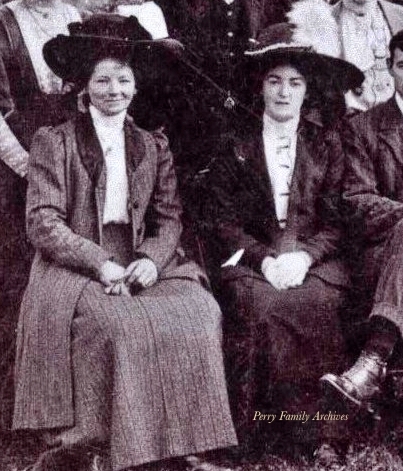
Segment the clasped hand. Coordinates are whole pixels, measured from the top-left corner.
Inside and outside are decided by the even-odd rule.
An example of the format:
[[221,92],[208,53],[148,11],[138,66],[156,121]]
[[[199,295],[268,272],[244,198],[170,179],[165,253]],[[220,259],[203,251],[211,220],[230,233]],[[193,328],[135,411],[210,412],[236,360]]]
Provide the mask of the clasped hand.
[[291,252],[282,254],[276,258],[268,256],[262,261],[262,272],[268,282],[277,290],[284,290],[302,285],[304,281],[312,262],[311,256],[306,251],[299,251],[297,252]]
[[137,285],[142,288],[146,288],[154,285],[158,277],[157,267],[151,259],[146,258],[142,258],[131,263],[126,269],[120,265],[112,261],[105,262],[101,268],[100,275],[100,281],[105,287],[105,293],[112,295],[130,295],[129,287],[132,285]]

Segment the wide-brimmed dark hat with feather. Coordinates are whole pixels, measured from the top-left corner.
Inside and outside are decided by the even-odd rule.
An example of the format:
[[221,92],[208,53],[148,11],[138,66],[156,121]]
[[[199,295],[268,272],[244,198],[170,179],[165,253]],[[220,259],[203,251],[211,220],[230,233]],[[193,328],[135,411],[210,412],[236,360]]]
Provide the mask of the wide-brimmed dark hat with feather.
[[66,81],[76,82],[87,78],[88,70],[98,61],[106,57],[118,58],[129,62],[133,69],[152,71],[156,76],[161,66],[174,62],[184,49],[180,42],[170,38],[157,40],[152,40],[151,36],[139,23],[136,17],[125,17],[115,14],[106,13],[94,15],[81,23],[80,22],[72,23],[68,26],[70,35],[59,35],[46,43],[43,50],[45,60],[54,73]]
[[278,23],[267,28],[261,31],[256,40],[252,42],[250,47],[244,54],[250,59],[252,67],[263,74],[280,62],[284,61],[293,64],[298,64],[304,69],[305,73],[309,74],[322,80],[325,88],[329,79],[333,85],[337,84],[340,89],[345,91],[359,87],[364,79],[364,74],[354,65],[337,57],[319,52],[317,45],[312,42],[302,34],[300,30],[294,24],[286,23]]

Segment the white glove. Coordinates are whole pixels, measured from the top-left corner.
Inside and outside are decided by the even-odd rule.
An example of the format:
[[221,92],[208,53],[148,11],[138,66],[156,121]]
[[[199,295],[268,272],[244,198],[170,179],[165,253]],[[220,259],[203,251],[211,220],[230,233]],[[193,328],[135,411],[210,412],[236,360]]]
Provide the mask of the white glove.
[[280,255],[276,260],[276,285],[277,289],[286,289],[296,287],[302,285],[309,270],[309,269],[313,262],[311,257],[306,251],[300,251],[296,252],[291,252]]
[[279,289],[278,284],[278,274],[277,261],[274,257],[268,256],[266,257],[265,257],[262,263],[261,268],[263,274],[266,279],[275,289]]
[[157,268],[155,264],[151,259],[147,258],[142,258],[133,262],[126,268],[125,273],[125,277],[127,277],[126,283],[129,285],[136,283],[143,288],[148,288],[155,284],[158,278],[158,273]]

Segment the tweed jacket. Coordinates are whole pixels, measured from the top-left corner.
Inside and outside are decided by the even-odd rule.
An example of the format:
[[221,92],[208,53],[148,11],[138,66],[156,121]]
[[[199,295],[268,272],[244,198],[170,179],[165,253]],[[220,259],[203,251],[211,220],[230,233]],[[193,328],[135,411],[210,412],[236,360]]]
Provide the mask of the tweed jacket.
[[403,218],[403,116],[393,96],[389,101],[351,119],[344,135],[344,141],[346,156],[346,173],[343,196],[352,208],[355,214],[362,222],[359,226],[364,242],[369,245],[376,244],[385,239],[390,229]]
[[[402,29],[403,29],[403,7],[386,0],[378,0],[379,5],[389,26],[392,36]],[[342,6],[342,1],[338,1],[332,8],[332,13],[338,23],[340,17]]]
[[349,282],[349,271],[340,258],[340,251],[343,232],[343,225],[338,206],[340,200],[341,182],[344,166],[344,157],[340,138],[337,131],[325,131],[319,122],[308,119],[302,119],[298,131],[295,166],[291,186],[286,229],[280,230],[276,216],[273,196],[264,154],[263,140],[261,132],[248,141],[237,144],[223,157],[216,160],[215,168],[210,171],[215,185],[215,224],[223,245],[227,250],[225,257],[240,249],[246,249],[241,261],[261,274],[261,263],[266,256],[276,256],[285,252],[304,250],[314,259],[310,272],[326,281],[339,286],[347,286]]
[[[56,128],[41,128],[34,138],[30,159],[27,205],[27,228],[29,237],[37,250],[21,309],[17,339],[16,380],[16,402],[13,426],[17,428],[46,428],[72,426],[73,422],[73,403],[70,361],[70,326],[79,296],[88,281],[99,279],[100,267],[113,256],[102,248],[102,216],[105,197],[106,179],[102,151],[90,117],[87,112]],[[185,261],[179,242],[182,229],[180,219],[181,212],[171,154],[165,136],[159,132],[149,133],[136,126],[128,117],[124,126],[129,187],[129,211],[133,233],[133,258],[147,256],[156,264],[160,278],[183,277],[198,280],[201,271],[194,263]]]

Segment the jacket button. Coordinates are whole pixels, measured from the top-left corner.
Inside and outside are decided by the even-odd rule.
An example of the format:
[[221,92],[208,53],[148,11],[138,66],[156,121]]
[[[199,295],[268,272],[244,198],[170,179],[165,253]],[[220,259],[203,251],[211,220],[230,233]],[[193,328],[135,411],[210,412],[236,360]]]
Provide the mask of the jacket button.
[[133,201],[132,206],[133,209],[138,209],[139,207],[139,202],[137,201]]

